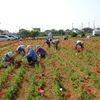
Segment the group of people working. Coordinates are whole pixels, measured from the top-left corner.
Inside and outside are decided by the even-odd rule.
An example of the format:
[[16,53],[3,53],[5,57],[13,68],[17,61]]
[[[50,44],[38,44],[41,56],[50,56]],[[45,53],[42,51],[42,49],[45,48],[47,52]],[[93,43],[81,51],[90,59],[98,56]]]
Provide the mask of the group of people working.
[[[33,63],[36,62],[37,62],[37,55],[40,55],[42,57],[40,58],[45,58],[46,53],[47,54],[46,50],[41,47],[42,46],[37,45],[36,47],[36,51],[33,49],[31,45],[29,45],[25,48],[25,46],[23,45],[21,45],[17,47],[16,52],[17,54],[21,54],[24,53],[25,54],[26,53],[25,50],[26,49],[28,49],[28,53],[20,60],[25,60],[23,59],[27,58],[28,64],[29,65],[35,64]],[[10,51],[11,52],[6,53],[3,58],[4,63],[4,67],[7,67],[11,64],[15,64],[15,58],[14,54]]]
[[[24,55],[26,56],[22,56],[24,57],[20,60],[22,61],[26,58],[27,58],[28,64],[29,65],[33,65],[35,61],[36,62],[37,62],[37,58],[38,54],[41,58],[45,58],[45,57],[47,54],[46,50],[42,47],[39,45],[36,46],[36,52],[31,45],[27,45],[27,47],[23,46],[25,45],[21,45],[17,47],[16,52],[18,54],[22,54],[22,52],[27,55]],[[7,67],[11,64],[15,64],[15,58],[14,54],[10,51],[11,52],[6,53],[3,58],[4,63],[4,67]],[[61,42],[58,40],[53,40],[53,38],[52,33],[49,33],[48,36],[48,40],[47,38],[46,42],[43,43],[47,43],[47,44],[50,49],[51,45],[52,43],[54,45],[57,50],[58,48],[58,44]],[[77,49],[77,46],[80,45],[82,49],[83,47],[84,49],[84,43],[83,42],[79,40],[79,42],[78,40],[75,44],[75,48]],[[28,51],[28,53],[26,54],[25,50],[27,49]]]

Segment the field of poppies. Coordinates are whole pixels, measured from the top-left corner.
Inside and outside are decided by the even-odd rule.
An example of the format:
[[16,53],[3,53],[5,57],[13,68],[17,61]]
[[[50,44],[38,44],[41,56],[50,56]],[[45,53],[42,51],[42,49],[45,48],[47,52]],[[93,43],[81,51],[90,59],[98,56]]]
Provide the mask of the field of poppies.
[[[46,43],[43,47],[47,52],[48,53],[45,59],[40,59],[39,55],[38,58],[38,62],[37,62],[32,66],[26,65],[28,64],[27,59],[23,60],[24,61],[20,65],[16,63],[15,65],[11,65],[7,68],[4,68],[2,58],[4,54],[10,51],[14,53],[16,62],[20,61],[23,57],[23,54],[19,55],[20,54],[16,54],[16,49],[18,45],[23,45],[27,46],[28,45],[32,45],[35,50],[36,45],[38,45],[42,46],[45,40],[32,40],[14,41],[8,41],[4,42],[0,41],[0,100],[100,100],[100,37],[92,37],[91,39],[81,38],[69,38],[69,40],[66,40],[60,39],[59,48],[60,49],[56,50],[55,47],[48,48],[47,44]],[[74,49],[75,42],[76,40],[80,40],[84,41],[85,50],[80,49],[80,47],[78,47],[78,50]],[[80,50],[80,52],[79,53],[79,48]]]

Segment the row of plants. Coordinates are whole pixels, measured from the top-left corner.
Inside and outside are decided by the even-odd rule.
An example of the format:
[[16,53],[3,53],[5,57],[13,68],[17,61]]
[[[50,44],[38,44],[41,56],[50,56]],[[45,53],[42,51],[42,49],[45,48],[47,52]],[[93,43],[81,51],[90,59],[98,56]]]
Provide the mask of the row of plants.
[[20,67],[19,70],[18,74],[14,77],[14,81],[11,83],[11,87],[5,90],[6,95],[4,95],[4,99],[7,100],[11,100],[12,97],[16,91],[19,87],[19,84],[21,84],[21,82],[26,71],[25,68],[24,64],[23,66]]
[[[84,85],[82,81],[81,83],[81,77],[76,69],[75,73],[74,71],[73,73],[72,67],[73,69],[73,63],[71,67],[71,64],[67,66],[66,63],[62,63],[67,61],[66,60],[66,59],[61,59],[57,59],[57,62],[61,64],[59,65],[64,65],[62,66],[66,69],[64,69],[68,74],[70,79],[73,81],[74,85],[73,86],[78,89],[79,92],[85,100],[95,100],[92,98],[90,98],[90,91],[92,90],[88,89],[87,88],[87,92]],[[58,58],[56,57],[60,58],[61,55],[57,55],[59,54],[54,51],[56,50],[53,50],[55,55],[55,58]],[[63,57],[67,58],[65,57],[67,56],[68,58],[68,54],[65,52],[62,53],[62,55]],[[69,58],[69,60],[71,63],[75,62],[73,59]],[[63,55],[67,55],[66,56],[63,56]],[[77,68],[77,66],[75,67]],[[84,88],[83,89],[83,87],[84,87]]]
[[[44,91],[43,89],[44,81],[43,72],[43,68],[42,68],[40,63],[39,62],[36,64],[35,65],[34,75],[32,75],[30,82],[30,85],[28,89],[27,90],[29,91],[30,95],[26,97],[26,100],[31,100],[35,99],[38,100],[42,100],[43,95]],[[34,73],[30,73],[32,74]]]

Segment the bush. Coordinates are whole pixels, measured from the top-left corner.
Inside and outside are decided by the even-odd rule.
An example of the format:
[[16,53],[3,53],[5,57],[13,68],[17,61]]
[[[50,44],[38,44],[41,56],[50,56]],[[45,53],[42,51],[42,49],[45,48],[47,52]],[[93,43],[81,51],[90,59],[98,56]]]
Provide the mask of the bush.
[[81,37],[85,36],[86,33],[84,32],[80,32],[78,33],[82,36]]
[[77,33],[73,32],[69,35],[71,35],[71,37],[76,37],[77,35]]

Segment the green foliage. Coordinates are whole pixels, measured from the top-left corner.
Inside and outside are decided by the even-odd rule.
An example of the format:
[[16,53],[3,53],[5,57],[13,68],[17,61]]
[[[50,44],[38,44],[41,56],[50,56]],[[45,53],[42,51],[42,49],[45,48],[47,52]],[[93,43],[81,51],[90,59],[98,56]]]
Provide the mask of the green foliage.
[[61,28],[61,30],[56,31],[62,35],[65,35],[65,30],[64,32]]
[[23,30],[19,31],[19,34],[23,36],[25,38],[29,36],[30,32],[27,30]]
[[72,36],[70,37],[76,37],[77,35],[77,33],[73,32],[69,34]]
[[40,32],[39,36],[46,36],[46,33],[44,32]]
[[79,32],[79,33],[81,36],[82,37],[86,35],[86,32]]
[[30,33],[30,37],[33,37],[34,38],[39,35],[40,32],[37,30],[31,30]]
[[100,30],[100,28],[97,28],[97,30]]

